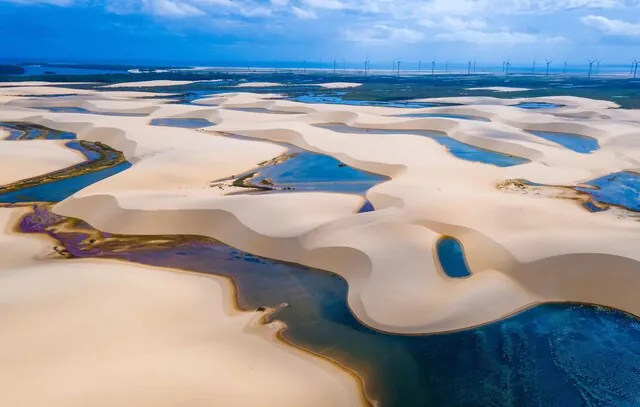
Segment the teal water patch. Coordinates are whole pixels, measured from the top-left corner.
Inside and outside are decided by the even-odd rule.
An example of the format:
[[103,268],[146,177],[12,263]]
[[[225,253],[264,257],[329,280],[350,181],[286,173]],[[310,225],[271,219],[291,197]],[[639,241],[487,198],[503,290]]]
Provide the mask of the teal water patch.
[[640,175],[632,172],[618,172],[585,183],[595,188],[576,187],[576,190],[589,194],[595,200],[602,203],[619,206],[633,211],[640,212]]
[[155,126],[176,127],[194,129],[208,127],[216,124],[205,119],[197,118],[156,118],[152,120],[150,124]]
[[292,156],[285,161],[272,165],[267,165],[257,170],[258,174],[255,178],[256,182],[265,179],[271,180],[275,189],[293,189],[297,191],[305,191],[326,192],[347,193],[364,195],[370,188],[388,179],[387,177],[363,171],[349,166],[330,156],[299,149],[289,145]]
[[407,114],[397,115],[397,117],[425,118],[445,118],[465,120],[473,121],[490,122],[491,120],[483,117],[477,116],[456,114],[438,113],[415,113],[411,114]]
[[[230,247],[211,239],[183,236],[137,236],[141,241],[133,241],[128,237],[120,242],[117,235],[104,234],[99,238],[85,222],[76,223],[77,231],[68,225],[54,227],[63,218],[36,207],[34,214],[23,219],[19,228],[25,232],[47,233],[62,243],[71,256],[79,258],[115,258],[154,266],[169,267],[232,278],[235,283],[238,305],[242,310],[263,310],[267,307],[278,309],[277,313],[267,318],[267,322],[275,319],[283,321],[287,327],[280,335],[289,342],[339,363],[354,371],[364,380],[366,394],[381,407],[438,406],[496,406],[640,406],[640,324],[637,319],[623,313],[599,307],[567,304],[541,305],[503,320],[477,328],[447,334],[406,336],[390,334],[371,329],[355,318],[347,304],[348,286],[341,277],[324,271],[256,256]],[[164,238],[170,243],[156,243]]]
[[523,109],[528,109],[532,110],[539,109],[550,109],[557,108],[565,106],[563,105],[556,104],[544,102],[523,102],[518,104],[510,105],[516,107]]
[[55,140],[71,140],[76,138],[75,133],[67,132],[53,129],[38,125],[14,122],[0,122],[0,128],[8,131],[11,134],[4,140],[34,140],[38,139]]
[[407,134],[428,137],[434,140],[447,148],[450,153],[456,157],[467,161],[484,163],[502,167],[508,167],[527,163],[530,162],[526,159],[479,148],[456,140],[450,137],[445,133],[441,132],[424,130],[399,130],[377,129],[370,129],[358,128],[345,125],[332,123],[333,124],[317,124],[313,126],[343,133],[358,134],[375,134],[388,135]]
[[594,138],[577,134],[556,132],[536,131],[529,131],[529,133],[553,142],[578,153],[587,154],[597,150],[600,148],[598,141]]
[[456,239],[449,237],[442,237],[436,244],[437,257],[443,271],[451,278],[462,278],[471,276],[471,273],[468,267],[463,247],[461,243]]

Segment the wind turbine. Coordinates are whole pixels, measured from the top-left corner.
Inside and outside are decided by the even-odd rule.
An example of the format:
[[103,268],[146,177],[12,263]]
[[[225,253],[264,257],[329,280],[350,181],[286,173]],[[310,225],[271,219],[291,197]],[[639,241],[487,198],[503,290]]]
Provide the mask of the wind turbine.
[[552,60],[550,60],[546,59],[546,75],[544,76],[548,76],[549,74],[549,68],[550,64],[554,61]]
[[400,70],[401,62],[399,59],[397,62],[397,73],[398,77],[400,74]]
[[471,72],[471,66],[472,62],[473,61],[469,60],[468,65],[468,74],[472,73]]
[[567,61],[565,61],[564,64],[563,71],[563,75],[565,75],[567,70]]
[[503,61],[502,72],[505,72],[506,66],[506,61]]
[[534,59],[532,67],[532,74],[535,74],[535,70],[536,62]]
[[445,63],[445,72],[448,72],[448,60],[446,60]]
[[474,59],[473,64],[473,71],[475,74],[476,70],[476,62]]
[[593,64],[597,61],[588,59],[589,64],[589,68],[588,77],[589,79],[591,76]]
[[600,74],[599,73],[599,69],[601,60],[600,62],[599,58],[596,62],[597,66],[596,64],[596,75]]
[[421,69],[422,63],[420,59],[418,67],[418,72],[421,72]]
[[633,78],[634,79],[636,79],[637,72],[640,61],[639,61],[635,59],[634,60]]
[[434,75],[435,67],[435,62],[437,61],[433,60],[432,63],[432,67],[431,74]]
[[511,67],[510,61],[508,59],[505,64],[505,73],[508,77],[510,67]]

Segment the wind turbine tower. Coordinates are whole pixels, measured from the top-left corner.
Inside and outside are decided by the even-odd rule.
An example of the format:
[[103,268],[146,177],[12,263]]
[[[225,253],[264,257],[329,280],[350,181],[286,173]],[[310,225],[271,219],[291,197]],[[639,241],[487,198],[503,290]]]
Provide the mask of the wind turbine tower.
[[432,63],[432,67],[431,74],[434,75],[435,67],[435,62],[437,61],[433,60]]
[[532,67],[532,74],[535,74],[536,61],[534,59]]
[[546,59],[546,75],[544,76],[548,76],[549,74],[549,68],[550,64],[554,61],[552,60],[550,60]]
[[506,61],[505,66],[505,73],[508,77],[510,67],[511,67],[510,61]]
[[589,61],[589,65],[588,78],[590,78],[591,77],[593,64],[597,61],[593,60],[590,60],[589,58],[588,63]]
[[599,69],[601,60],[600,62],[599,58],[596,62],[596,75],[600,74],[599,73]]
[[471,66],[472,62],[473,61],[469,60],[468,65],[468,74],[472,73],[471,72]]

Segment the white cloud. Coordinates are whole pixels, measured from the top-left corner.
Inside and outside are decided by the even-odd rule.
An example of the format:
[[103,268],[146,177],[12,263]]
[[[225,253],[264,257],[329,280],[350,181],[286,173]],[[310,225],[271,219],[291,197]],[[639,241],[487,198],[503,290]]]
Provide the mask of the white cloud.
[[422,41],[425,37],[423,33],[406,28],[393,27],[383,24],[377,24],[370,27],[351,28],[346,30],[345,37],[348,41],[364,43],[416,43]]
[[640,36],[640,23],[632,23],[621,20],[611,19],[601,16],[590,15],[581,18],[581,21],[585,24],[598,30],[607,35],[615,35],[635,37]]
[[504,32],[488,32],[473,30],[460,30],[447,33],[442,33],[437,35],[436,38],[441,40],[459,42],[463,42],[477,44],[530,44],[538,42],[538,37],[533,34]]
[[206,15],[203,11],[196,7],[187,3],[181,1],[167,0],[143,0],[143,4],[144,8],[154,15],[173,18],[181,18]]
[[295,6],[291,8],[292,12],[296,17],[300,19],[307,20],[316,19],[317,17],[316,13],[314,11],[310,10],[305,10]]

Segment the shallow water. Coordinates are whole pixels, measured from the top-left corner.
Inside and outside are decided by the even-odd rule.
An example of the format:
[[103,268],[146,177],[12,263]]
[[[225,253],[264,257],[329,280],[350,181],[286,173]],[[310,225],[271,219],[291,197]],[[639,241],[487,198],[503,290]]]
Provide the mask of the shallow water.
[[75,139],[76,135],[73,133],[57,130],[38,125],[12,122],[0,122],[0,128],[9,131],[10,135],[4,139],[7,140],[34,140],[38,139],[57,140],[68,140]]
[[594,138],[576,134],[555,132],[535,131],[529,131],[529,133],[561,145],[564,147],[579,153],[587,154],[597,150],[600,148],[598,141]]
[[450,278],[462,278],[471,276],[471,273],[465,259],[466,259],[462,245],[458,240],[450,237],[444,237],[439,239],[436,245],[437,258],[440,263],[442,269]]
[[316,124],[314,126],[342,133],[359,134],[385,134],[389,135],[406,134],[428,137],[436,141],[447,148],[451,154],[461,159],[469,161],[495,165],[501,167],[506,167],[518,165],[530,162],[526,159],[508,155],[493,151],[483,149],[455,140],[442,132],[423,130],[397,130],[375,129],[366,129],[353,127],[342,124]]
[[293,188],[297,191],[307,191],[348,193],[364,195],[372,186],[389,179],[383,176],[359,170],[344,164],[330,156],[297,149],[290,145],[290,150],[294,155],[290,158],[278,164],[265,166],[257,170],[258,174],[255,178],[255,183],[267,178],[274,182],[274,188]]
[[490,122],[491,120],[483,117],[477,116],[456,114],[438,113],[415,113],[411,114],[407,114],[397,115],[397,117],[427,118],[447,118],[465,120],[475,121]]
[[[574,189],[588,194],[595,200],[602,203],[619,206],[634,211],[640,212],[640,175],[632,172],[618,172],[590,181],[584,184],[592,186],[596,188],[587,188],[579,187]],[[595,209],[601,210],[595,206]]]
[[151,120],[150,124],[156,126],[177,127],[194,129],[208,127],[216,124],[205,119],[197,118],[156,118]]
[[287,324],[282,337],[295,345],[332,359],[357,372],[364,380],[367,395],[384,407],[431,406],[561,406],[604,405],[631,406],[640,404],[640,369],[640,325],[637,319],[616,311],[590,306],[563,304],[542,305],[501,321],[477,328],[449,334],[406,336],[382,333],[364,326],[353,316],[346,302],[348,286],[341,277],[323,271],[254,256],[210,239],[186,236],[122,236],[98,233],[83,221],[71,221],[53,214],[45,207],[41,207],[21,222],[20,229],[25,232],[46,232],[63,243],[72,256],[123,259],[144,264],[175,268],[230,277],[238,289],[238,306],[246,311],[266,307],[279,308],[282,303],[289,304],[273,316]]
[[510,106],[512,106],[524,109],[547,109],[563,107],[563,105],[553,104],[554,103],[538,102],[524,102],[516,104]]

